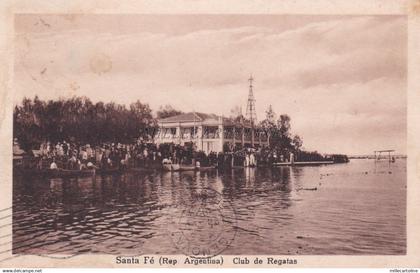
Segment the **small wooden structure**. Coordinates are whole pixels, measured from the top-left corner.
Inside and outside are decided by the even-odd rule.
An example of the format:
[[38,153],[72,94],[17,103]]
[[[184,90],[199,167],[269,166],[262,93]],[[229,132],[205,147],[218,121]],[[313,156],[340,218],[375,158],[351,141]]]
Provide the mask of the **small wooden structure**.
[[395,159],[393,155],[391,158],[391,153],[395,152],[395,150],[377,150],[379,151],[374,151],[375,161],[381,159],[380,157],[382,153],[388,153],[388,158],[389,162],[394,161]]

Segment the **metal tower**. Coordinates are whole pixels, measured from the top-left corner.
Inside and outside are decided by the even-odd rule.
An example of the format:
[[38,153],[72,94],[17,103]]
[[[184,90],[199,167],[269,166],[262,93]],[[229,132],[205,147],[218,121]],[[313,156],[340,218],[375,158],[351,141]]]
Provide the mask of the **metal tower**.
[[253,125],[257,122],[257,118],[255,104],[255,99],[253,93],[253,85],[252,85],[254,78],[253,80],[252,74],[248,80],[249,82],[249,92],[247,104],[246,113],[246,118],[250,120],[252,125]]

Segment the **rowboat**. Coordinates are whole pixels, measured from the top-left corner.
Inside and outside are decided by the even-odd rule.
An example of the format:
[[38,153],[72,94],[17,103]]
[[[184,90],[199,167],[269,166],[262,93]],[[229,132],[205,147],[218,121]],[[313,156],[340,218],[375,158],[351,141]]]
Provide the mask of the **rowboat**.
[[325,165],[334,164],[334,161],[309,161],[305,162],[306,161],[302,162],[279,162],[273,163],[274,168],[275,167],[282,166],[312,166]]
[[196,170],[199,171],[214,170],[217,168],[214,166],[206,166],[204,167],[196,167]]
[[51,178],[61,178],[80,177],[91,176],[95,174],[96,173],[95,169],[83,170],[77,170],[55,169],[46,169],[42,170],[35,169],[31,170],[23,170],[16,174],[20,174],[24,176],[42,177]]
[[196,169],[195,166],[189,165],[171,164],[170,164],[167,163],[162,165],[162,169],[165,171],[177,172],[186,171],[193,171]]
[[[81,170],[66,170],[62,169],[64,170],[58,170],[58,173],[56,173],[57,177],[75,177],[86,176],[90,176],[95,175],[96,171],[95,169]],[[54,176],[54,173],[53,174]]]
[[189,171],[200,171],[211,170],[215,169],[215,166],[198,167],[191,165],[170,164],[163,164],[162,167],[164,171],[178,172]]
[[194,166],[184,165],[180,165],[178,172],[179,171],[193,171],[197,168]]
[[150,167],[152,168],[140,167],[135,167],[131,168],[127,171],[134,172],[139,173],[137,172],[147,173],[154,172],[156,168]]
[[119,168],[111,168],[107,169],[97,169],[96,172],[98,174],[104,175],[115,174],[119,174],[123,172],[123,170]]

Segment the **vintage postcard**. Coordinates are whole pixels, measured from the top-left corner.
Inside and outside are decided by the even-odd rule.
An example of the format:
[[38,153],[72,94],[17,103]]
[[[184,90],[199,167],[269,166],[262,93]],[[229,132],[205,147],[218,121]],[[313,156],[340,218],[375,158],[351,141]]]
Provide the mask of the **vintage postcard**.
[[133,2],[57,1],[54,5],[35,1],[18,1],[3,4],[1,21],[1,119],[0,268],[89,267],[276,267],[363,267],[420,268],[420,242],[419,87],[420,1],[348,1],[220,2]]

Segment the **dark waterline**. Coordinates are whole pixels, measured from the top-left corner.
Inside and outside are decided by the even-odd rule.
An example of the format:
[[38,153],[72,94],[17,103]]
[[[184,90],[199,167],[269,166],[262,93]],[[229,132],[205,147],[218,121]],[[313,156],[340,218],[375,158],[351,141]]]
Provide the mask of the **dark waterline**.
[[[170,238],[175,207],[205,187],[219,192],[222,198],[234,207],[236,219],[232,223],[236,237],[223,254],[270,254],[333,255],[337,254],[354,255],[401,255],[406,253],[406,161],[401,159],[393,163],[382,161],[376,163],[372,160],[354,160],[349,163],[314,167],[281,167],[274,169],[238,169],[221,172],[216,170],[196,172],[109,175],[84,178],[54,179],[43,179],[16,177],[14,181],[13,240],[14,253],[29,254],[66,254],[99,253],[132,255],[149,254],[183,254]],[[200,233],[214,232],[210,229]]]

